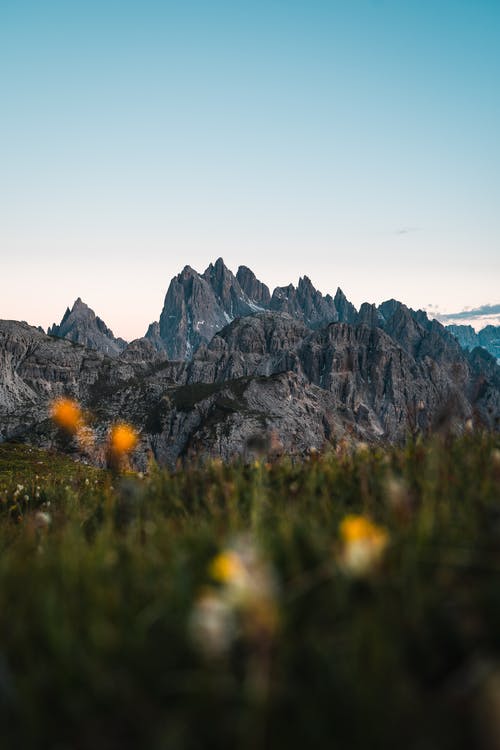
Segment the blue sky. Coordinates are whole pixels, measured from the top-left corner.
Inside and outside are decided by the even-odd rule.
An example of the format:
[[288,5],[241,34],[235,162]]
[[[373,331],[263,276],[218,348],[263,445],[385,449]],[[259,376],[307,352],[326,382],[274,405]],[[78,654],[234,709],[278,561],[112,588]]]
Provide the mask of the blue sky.
[[397,297],[412,306],[450,312],[500,303],[500,0],[362,0],[234,2],[77,1],[69,2],[2,0],[0,7],[0,243],[2,279],[0,318],[22,318],[44,326],[61,318],[65,307],[81,295],[122,337],[142,336],[149,322],[158,317],[169,280],[187,263],[201,271],[220,254],[234,271],[240,263],[248,265],[271,287],[307,274],[322,291],[334,292],[339,284],[354,303]]

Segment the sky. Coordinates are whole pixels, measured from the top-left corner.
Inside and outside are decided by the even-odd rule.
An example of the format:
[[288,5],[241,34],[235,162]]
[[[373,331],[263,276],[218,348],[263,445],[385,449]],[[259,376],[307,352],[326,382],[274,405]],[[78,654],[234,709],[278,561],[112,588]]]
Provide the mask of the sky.
[[143,335],[149,323],[159,317],[169,280],[187,264],[200,271],[221,255],[234,272],[241,263],[248,266],[271,287],[293,283],[306,274],[324,294],[340,287],[356,305],[395,297],[409,305],[443,315],[500,304],[500,0],[212,0],[175,2],[151,0],[0,0],[0,318],[21,319],[47,327],[80,295],[117,334],[129,339]]

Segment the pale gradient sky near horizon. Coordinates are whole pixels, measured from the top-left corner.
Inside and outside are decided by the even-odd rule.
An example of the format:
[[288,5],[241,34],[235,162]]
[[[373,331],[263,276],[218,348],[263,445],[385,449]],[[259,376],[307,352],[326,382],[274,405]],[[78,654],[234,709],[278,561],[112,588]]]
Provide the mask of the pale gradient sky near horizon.
[[129,0],[54,1],[0,0],[0,249],[1,271],[0,318],[22,319],[45,326],[58,320],[79,295],[120,335],[128,339],[143,335],[149,322],[158,318],[169,281],[186,263],[201,271],[220,255],[235,272],[239,264],[248,265],[272,288],[308,275],[321,291],[334,293],[339,284],[354,304],[396,297],[413,307],[452,312],[500,302],[500,0],[256,0],[252,2]]

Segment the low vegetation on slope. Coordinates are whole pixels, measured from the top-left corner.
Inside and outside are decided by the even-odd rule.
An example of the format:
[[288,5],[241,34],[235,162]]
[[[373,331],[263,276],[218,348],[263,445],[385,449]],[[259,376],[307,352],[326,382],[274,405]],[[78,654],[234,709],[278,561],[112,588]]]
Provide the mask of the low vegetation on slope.
[[500,444],[497,436],[467,435],[455,441],[442,438],[397,449],[339,447],[331,455],[312,454],[307,461],[224,465],[219,461],[173,473],[152,468],[146,477],[99,471],[59,456],[16,445],[0,447],[0,747],[25,749],[230,748],[446,748],[497,747],[500,730]]

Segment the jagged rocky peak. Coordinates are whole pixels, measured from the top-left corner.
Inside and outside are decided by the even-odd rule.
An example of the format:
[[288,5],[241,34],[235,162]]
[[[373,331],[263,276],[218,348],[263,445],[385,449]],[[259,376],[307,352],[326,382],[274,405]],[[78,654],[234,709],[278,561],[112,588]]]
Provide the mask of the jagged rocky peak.
[[[275,430],[282,444],[292,453],[314,443],[355,435],[368,440],[404,440],[409,431],[415,434],[443,427],[444,421],[462,430],[468,418],[490,429],[500,424],[500,368],[484,349],[475,348],[472,353],[463,352],[456,341],[438,322],[430,321],[401,304],[390,301],[381,306],[382,325],[352,325],[342,321],[313,330],[303,320],[273,310],[237,318],[200,348],[189,363],[164,362],[145,339],[132,342],[122,355],[110,361],[108,357],[62,339],[54,339],[23,323],[0,321],[0,440],[19,436],[49,447],[57,444],[57,436],[45,427],[49,400],[63,393],[75,397],[95,414],[98,433],[104,435],[112,422],[124,418],[141,429],[141,466],[145,466],[151,451],[159,461],[174,467],[179,457],[202,454],[228,457],[243,450],[248,437],[259,430],[264,435]],[[177,278],[173,288],[189,311],[196,309],[199,293],[210,293],[215,305],[219,304],[212,286],[191,269]],[[360,317],[379,321],[379,310],[368,305],[360,311]],[[153,324],[151,333],[159,333],[159,325]]]
[[203,278],[209,283],[216,296],[218,302],[222,309],[231,320],[237,317],[245,316],[254,312],[245,293],[242,289],[239,282],[232,272],[225,265],[223,260],[220,256],[214,264],[210,264],[203,274]]
[[391,299],[382,303],[377,309],[383,319],[380,325],[395,341],[419,361],[429,356],[437,362],[448,361],[458,361],[460,357],[460,348],[455,338],[436,320],[430,320],[423,310],[413,310],[395,299]]
[[285,287],[277,287],[273,293],[270,304],[271,309],[280,312],[285,312],[293,317],[303,321],[307,325],[313,329],[329,323],[338,321],[339,317],[333,298],[329,295],[323,296],[313,285],[309,277],[305,276],[299,279],[297,289],[291,284]]
[[338,321],[352,324],[356,324],[358,316],[356,308],[347,298],[343,291],[338,286],[333,302],[338,314]]
[[265,284],[258,280],[253,271],[249,268],[243,265],[238,268],[236,277],[243,291],[246,295],[250,304],[254,304],[258,308],[266,309],[270,306],[271,296],[269,289]]
[[170,359],[183,360],[190,359],[193,353],[201,343],[209,341],[217,331],[227,324],[231,319],[223,310],[209,281],[189,266],[185,266],[182,272],[171,280],[166,296],[159,323],[160,338],[164,341],[167,354]]
[[161,337],[160,332],[160,325],[158,321],[154,321],[149,325],[144,338],[146,340],[154,347],[155,351],[162,353],[166,353],[166,347],[165,343]]
[[361,306],[357,318],[357,323],[365,325],[369,327],[382,327],[384,320],[382,315],[375,304],[364,302]]
[[415,356],[425,334],[425,329],[418,320],[416,320],[414,312],[405,305],[393,299],[382,302],[377,309],[381,319],[380,326],[396,341],[408,352]]
[[125,340],[115,337],[112,331],[79,296],[71,308],[67,308],[59,325],[54,323],[47,331],[48,335],[67,339],[73,342],[98,351],[112,357],[118,356],[128,344]]
[[[218,258],[215,262],[210,264],[202,275],[187,265],[171,282],[165,300],[159,323],[159,336],[170,359],[189,360],[200,345],[209,342],[217,332],[236,318],[245,317],[263,309],[261,301],[270,297],[268,288],[257,280],[249,269],[241,270],[240,277],[253,289],[250,295],[242,287],[237,277],[226,266],[222,258]],[[159,347],[156,331],[152,329],[145,336]]]
[[201,274],[189,266],[185,266],[182,272],[172,279],[165,300],[159,323],[159,330],[151,326],[145,337],[159,350],[164,347],[170,359],[190,360],[200,345],[209,343],[215,334],[236,318],[244,317],[267,310],[288,314],[314,329],[330,323],[339,321],[353,323],[357,321],[357,311],[339,289],[335,300],[328,294],[324,295],[315,288],[307,276],[300,278],[297,287],[292,284],[285,287],[277,287],[271,295],[267,286],[257,279],[252,270],[245,266],[239,266],[236,276],[227,267],[221,257]]

